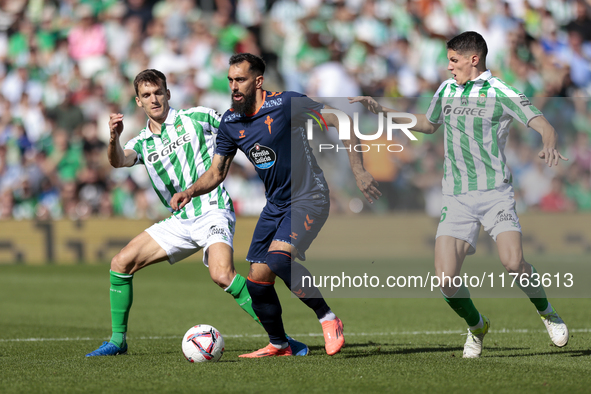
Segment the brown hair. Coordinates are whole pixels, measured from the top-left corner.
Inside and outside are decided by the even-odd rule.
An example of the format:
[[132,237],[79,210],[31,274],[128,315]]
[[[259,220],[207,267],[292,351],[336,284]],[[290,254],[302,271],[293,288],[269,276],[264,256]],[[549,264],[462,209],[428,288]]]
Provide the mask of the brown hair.
[[153,84],[158,86],[161,83],[163,83],[164,89],[167,90],[166,78],[164,74],[158,70],[152,69],[146,69],[138,74],[135,78],[133,84],[137,96],[139,94],[138,87],[140,83],[148,83]]

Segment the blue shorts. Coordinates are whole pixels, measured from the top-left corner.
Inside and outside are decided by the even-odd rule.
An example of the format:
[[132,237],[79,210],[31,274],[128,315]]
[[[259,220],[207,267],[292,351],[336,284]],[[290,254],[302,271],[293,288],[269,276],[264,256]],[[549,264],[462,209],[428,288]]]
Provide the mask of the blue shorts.
[[246,260],[252,263],[266,263],[266,257],[272,240],[285,242],[295,247],[297,251],[297,256],[301,261],[305,261],[305,253],[321,229],[328,218],[330,205],[327,201],[321,200],[303,203],[294,203],[287,207],[281,208],[269,202],[265,206],[256,225]]

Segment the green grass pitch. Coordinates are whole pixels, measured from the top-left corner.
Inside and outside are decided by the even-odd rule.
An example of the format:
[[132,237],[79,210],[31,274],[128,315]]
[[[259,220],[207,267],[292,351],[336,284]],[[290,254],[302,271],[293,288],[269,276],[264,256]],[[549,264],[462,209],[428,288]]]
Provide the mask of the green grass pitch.
[[[469,393],[506,392],[587,392],[591,383],[591,305],[590,299],[557,299],[551,300],[572,331],[567,348],[554,348],[532,306],[526,299],[476,299],[476,306],[492,320],[492,330],[486,338],[483,358],[475,360],[462,360],[465,325],[441,299],[328,299],[329,304],[345,324],[346,348],[331,358],[324,353],[321,327],[313,313],[278,283],[277,288],[282,300],[286,332],[311,346],[310,356],[245,360],[237,358],[239,354],[253,351],[267,344],[266,334],[225,293],[211,282],[207,270],[198,262],[175,264],[159,264],[140,271],[134,278],[134,299],[128,336],[129,354],[125,356],[88,358],[83,356],[98,347],[110,334],[108,265],[44,266],[0,265],[0,393],[132,392],[136,393],[190,392],[299,392],[303,393],[348,392],[462,392]],[[219,363],[191,364],[182,357],[180,341],[188,327],[200,323],[211,324],[225,337],[226,351]],[[238,263],[237,270],[244,275],[248,269],[246,263]]]

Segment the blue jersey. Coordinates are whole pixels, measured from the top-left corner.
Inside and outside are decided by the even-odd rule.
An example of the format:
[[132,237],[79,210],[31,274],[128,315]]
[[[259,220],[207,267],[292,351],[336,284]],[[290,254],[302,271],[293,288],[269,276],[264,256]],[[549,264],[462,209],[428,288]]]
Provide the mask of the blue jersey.
[[[238,149],[244,152],[254,166],[266,189],[265,195],[268,201],[278,206],[286,206],[292,202],[311,199],[328,201],[328,188],[322,171],[318,165],[308,141],[304,126],[305,120],[313,110],[318,111],[325,106],[295,92],[275,92],[263,91],[263,105],[252,115],[239,114],[229,109],[223,116],[219,128],[215,153],[224,156],[233,156]],[[302,98],[294,102],[292,109],[292,97]]]

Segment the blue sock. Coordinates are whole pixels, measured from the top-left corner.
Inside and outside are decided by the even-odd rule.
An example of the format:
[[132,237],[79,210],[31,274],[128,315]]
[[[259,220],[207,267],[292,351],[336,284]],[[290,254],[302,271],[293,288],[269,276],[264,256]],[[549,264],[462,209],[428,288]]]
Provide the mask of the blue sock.
[[307,286],[303,286],[302,279],[305,276],[311,277],[311,273],[301,264],[292,260],[290,252],[276,250],[274,251],[269,251],[267,255],[266,262],[269,268],[279,277],[283,280],[286,285],[300,300],[314,311],[319,319],[323,318],[330,310],[319,289],[311,284]]
[[282,345],[288,341],[286,337],[281,316],[282,310],[280,302],[274,287],[274,282],[254,282],[247,278],[247,288],[252,300],[252,305],[253,309],[265,330],[269,334],[270,343],[277,345]]

